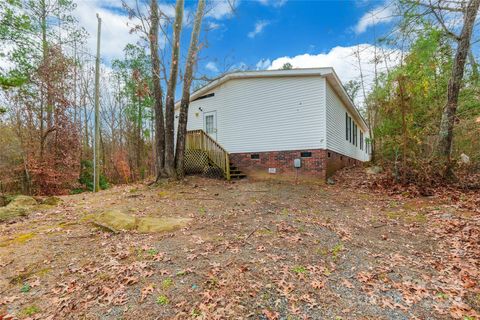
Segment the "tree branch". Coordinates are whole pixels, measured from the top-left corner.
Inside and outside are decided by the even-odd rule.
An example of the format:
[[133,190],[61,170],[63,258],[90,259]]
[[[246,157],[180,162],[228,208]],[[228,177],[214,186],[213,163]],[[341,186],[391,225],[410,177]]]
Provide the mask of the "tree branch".
[[[447,27],[443,18],[439,13],[438,14],[432,5],[430,8],[435,17],[440,24],[445,33],[450,37],[451,37],[457,41],[457,42],[460,41],[460,37],[456,34],[447,28]],[[430,0],[430,4],[431,4],[431,0]]]

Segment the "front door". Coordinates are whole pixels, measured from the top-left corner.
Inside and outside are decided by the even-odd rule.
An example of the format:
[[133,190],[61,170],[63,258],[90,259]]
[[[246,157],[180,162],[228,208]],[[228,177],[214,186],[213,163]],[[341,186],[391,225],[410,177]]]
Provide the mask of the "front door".
[[204,113],[204,131],[214,139],[217,140],[217,126],[216,111],[210,111],[212,112],[208,112]]

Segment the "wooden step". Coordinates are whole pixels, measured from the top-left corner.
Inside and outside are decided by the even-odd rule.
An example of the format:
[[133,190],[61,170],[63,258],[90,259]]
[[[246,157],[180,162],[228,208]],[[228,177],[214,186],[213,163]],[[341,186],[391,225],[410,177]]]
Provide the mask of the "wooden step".
[[231,179],[241,179],[247,177],[246,174],[242,173],[231,173],[230,175]]
[[229,164],[230,168],[230,175],[231,179],[241,179],[246,177],[248,176],[244,173],[236,166],[232,163]]

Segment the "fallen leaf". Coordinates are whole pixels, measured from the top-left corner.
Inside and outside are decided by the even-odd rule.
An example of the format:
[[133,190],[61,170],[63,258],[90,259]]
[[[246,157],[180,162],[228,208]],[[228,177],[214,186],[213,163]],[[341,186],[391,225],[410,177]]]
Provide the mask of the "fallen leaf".
[[311,282],[311,286],[315,289],[321,289],[323,288],[325,284],[324,281],[315,280]]
[[279,313],[277,312],[272,311],[265,309],[264,308],[263,313],[267,318],[269,320],[275,320],[279,319]]
[[342,280],[342,285],[346,287],[346,288],[353,289],[354,287],[354,286],[349,280],[345,279]]
[[141,295],[140,302],[144,301],[147,296],[152,294],[154,291],[154,284],[151,284],[141,289]]

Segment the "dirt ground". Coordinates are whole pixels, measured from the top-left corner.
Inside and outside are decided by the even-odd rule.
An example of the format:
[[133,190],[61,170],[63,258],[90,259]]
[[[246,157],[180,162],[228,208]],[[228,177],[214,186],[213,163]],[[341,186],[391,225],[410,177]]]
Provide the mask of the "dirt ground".
[[[18,318],[43,319],[295,319],[480,319],[480,219],[477,213],[459,208],[448,199],[433,197],[410,199],[374,193],[367,189],[350,187],[338,183],[334,185],[296,184],[272,181],[257,182],[245,180],[232,183],[189,176],[184,182],[167,183],[157,186],[138,185],[120,186],[95,194],[88,193],[62,197],[63,203],[55,208],[39,211],[9,223],[0,224],[0,319]],[[91,217],[113,207],[138,216],[193,218],[187,227],[172,232],[159,234],[141,234],[134,232],[112,233],[89,222]]]

